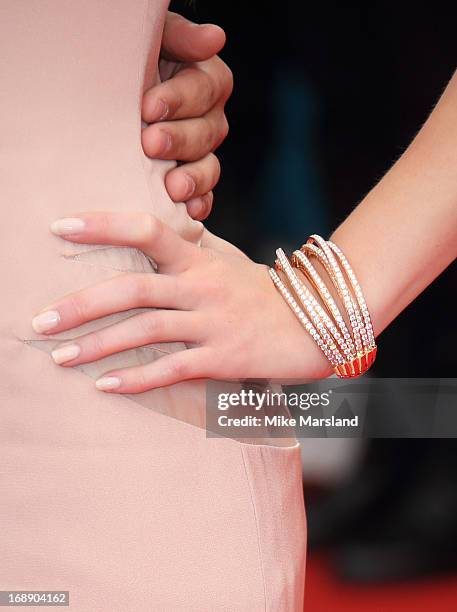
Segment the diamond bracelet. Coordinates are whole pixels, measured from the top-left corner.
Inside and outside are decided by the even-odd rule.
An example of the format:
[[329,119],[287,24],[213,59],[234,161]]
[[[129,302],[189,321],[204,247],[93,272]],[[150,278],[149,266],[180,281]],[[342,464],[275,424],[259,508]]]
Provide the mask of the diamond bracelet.
[[[340,249],[332,241],[326,241],[319,235],[313,234],[301,248],[295,251],[289,261],[282,249],[276,251],[275,269],[270,268],[270,275],[275,286],[286,302],[329,361],[338,377],[343,378],[351,378],[359,376],[367,371],[375,360],[377,350],[370,315],[360,286],[348,261]],[[323,267],[336,291],[344,309],[348,324],[332,295],[311,261],[314,256]],[[294,269],[300,270],[305,276],[322,303],[316,297],[299,278]],[[283,272],[287,279],[289,287],[279,278],[278,271]]]

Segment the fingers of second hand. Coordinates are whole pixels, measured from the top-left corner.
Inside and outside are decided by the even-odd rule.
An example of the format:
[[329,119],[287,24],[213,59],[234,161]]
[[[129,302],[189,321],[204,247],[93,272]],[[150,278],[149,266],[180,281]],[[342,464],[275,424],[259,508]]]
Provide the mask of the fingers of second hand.
[[188,64],[175,73],[171,78],[148,90],[144,93],[142,101],[142,119],[148,123],[201,117],[205,114],[214,106],[218,99],[222,99],[225,95],[225,88],[223,83],[214,75],[215,69],[211,69],[210,62]]
[[190,216],[196,220],[202,221],[208,217],[211,212],[214,196],[212,191],[211,191],[199,197],[193,198],[187,201],[186,204]]
[[[192,162],[198,161],[218,147],[227,134],[228,126],[225,116],[218,105],[201,117],[186,119],[151,125],[143,129],[141,137],[144,150],[149,157],[163,159],[177,159],[181,161]],[[161,148],[167,139],[166,152]]]
[[208,347],[198,347],[167,355],[149,364],[123,370],[116,370],[107,373],[96,381],[97,390],[103,391],[125,393],[139,393],[160,387],[168,386],[182,381],[206,376],[210,357]]
[[220,27],[212,24],[197,25],[189,21],[180,15],[169,11],[166,18],[162,41],[162,45],[161,54],[170,60],[187,62],[204,60],[219,52],[225,43],[225,33]]
[[169,171],[165,178],[165,183],[167,190],[172,198],[177,202],[185,201],[187,202],[192,198],[198,198],[205,195],[214,188],[218,181],[220,176],[220,164],[218,158],[212,153],[208,153],[205,157],[196,162],[191,162],[183,164]]
[[217,157],[214,153],[208,153],[205,157],[198,161],[184,164],[175,169],[176,174],[178,172],[186,173],[192,176],[196,184],[196,188],[192,196],[194,197],[206,194],[214,188],[220,177],[220,163]]

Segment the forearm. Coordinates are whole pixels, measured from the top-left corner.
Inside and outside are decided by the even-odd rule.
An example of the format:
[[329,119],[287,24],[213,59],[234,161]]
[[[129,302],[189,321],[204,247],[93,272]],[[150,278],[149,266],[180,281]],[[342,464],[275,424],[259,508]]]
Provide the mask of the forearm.
[[379,334],[400,312],[457,257],[457,72],[451,80],[436,107],[408,149],[385,176],[330,237],[344,252],[357,274],[372,316],[375,333]]

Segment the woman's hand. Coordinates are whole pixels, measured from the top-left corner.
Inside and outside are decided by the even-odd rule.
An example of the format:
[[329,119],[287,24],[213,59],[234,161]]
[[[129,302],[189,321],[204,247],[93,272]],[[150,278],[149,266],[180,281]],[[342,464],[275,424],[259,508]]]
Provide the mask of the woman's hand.
[[91,320],[121,311],[137,308],[159,309],[140,313],[114,325],[80,337],[78,342],[61,346],[51,354],[59,365],[71,366],[100,359],[105,356],[151,343],[184,341],[193,347],[163,357],[147,365],[108,372],[95,383],[99,390],[123,393],[136,393],[194,378],[234,379],[241,378],[301,378],[326,376],[331,371],[325,358],[301,326],[273,285],[266,266],[254,263],[234,247],[232,252],[197,246],[185,240],[155,217],[144,213],[119,214],[99,212],[77,214],[74,218],[58,220],[50,227],[55,234],[77,243],[106,244],[139,248],[157,263],[162,273],[128,273],[66,296],[50,305],[34,318],[32,325],[37,333],[53,334],[76,327]]
[[225,43],[225,32],[213,24],[197,25],[170,11],[165,22],[161,52],[161,75],[164,82],[146,91],[142,103],[142,119],[151,124],[142,131],[142,142],[144,151],[149,157],[187,162],[168,172],[165,182],[168,193],[175,202],[186,201],[191,217],[202,220],[210,214],[213,198],[212,190],[218,181],[220,173],[219,161],[213,152],[227,136],[228,126],[224,111],[225,104],[232,91],[233,81],[231,71],[217,55]]

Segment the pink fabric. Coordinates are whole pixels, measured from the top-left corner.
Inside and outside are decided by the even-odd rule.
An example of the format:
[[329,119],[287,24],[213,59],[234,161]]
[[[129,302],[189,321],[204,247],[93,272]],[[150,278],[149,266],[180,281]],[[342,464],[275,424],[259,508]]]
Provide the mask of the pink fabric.
[[204,429],[204,384],[192,382],[125,398],[96,392],[91,379],[110,367],[140,363],[185,346],[177,344],[149,346],[76,369],[64,369],[54,365],[47,353],[62,341],[135,313],[121,313],[45,340],[31,330],[30,320],[39,309],[63,294],[129,270],[153,270],[146,257],[134,249],[71,245],[48,233],[49,222],[80,210],[145,210],[154,212],[190,240],[199,241],[203,225],[188,218],[184,204],[173,205],[164,189],[163,176],[170,163],[147,160],[141,149],[140,92],[157,79],[157,59],[167,2],[163,0],[0,0],[0,192],[2,201],[0,359],[0,589],[69,589],[72,612],[177,611],[289,611],[302,610],[305,534],[299,450],[297,445],[244,444],[231,440],[206,437]]

